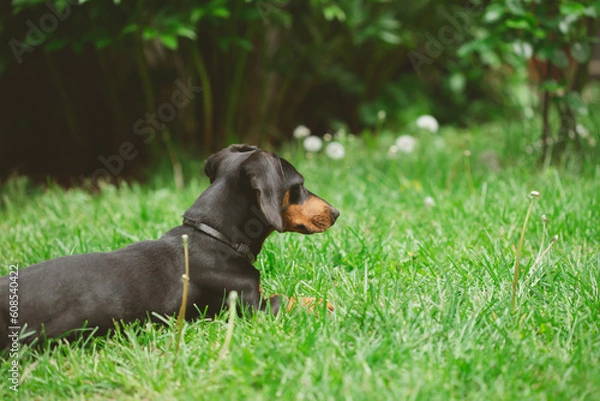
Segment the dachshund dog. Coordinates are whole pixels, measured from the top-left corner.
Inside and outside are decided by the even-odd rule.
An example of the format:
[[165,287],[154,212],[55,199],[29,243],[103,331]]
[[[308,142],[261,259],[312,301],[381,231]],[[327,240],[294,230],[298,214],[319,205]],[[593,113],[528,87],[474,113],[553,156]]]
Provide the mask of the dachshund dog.
[[[273,231],[309,234],[323,232],[334,224],[339,215],[338,210],[305,188],[303,178],[290,163],[275,154],[248,145],[233,145],[207,158],[204,170],[211,184],[184,214],[183,224],[170,230],[159,239],[140,242],[112,252],[71,255],[43,262],[14,272],[0,279],[0,350],[7,348],[23,327],[22,343],[63,336],[72,337],[83,329],[94,335],[103,335],[120,322],[126,323],[148,318],[155,319],[152,315],[173,316],[179,309],[182,300],[184,264],[182,234],[189,237],[189,287],[186,320],[203,316],[212,317],[221,311],[230,292],[237,291],[243,308],[252,311],[269,311],[275,315],[284,304],[284,298],[277,294],[263,299],[259,272],[252,263],[261,250],[264,241]],[[13,282],[18,282],[18,296],[13,290]],[[18,308],[11,301],[18,297]]]

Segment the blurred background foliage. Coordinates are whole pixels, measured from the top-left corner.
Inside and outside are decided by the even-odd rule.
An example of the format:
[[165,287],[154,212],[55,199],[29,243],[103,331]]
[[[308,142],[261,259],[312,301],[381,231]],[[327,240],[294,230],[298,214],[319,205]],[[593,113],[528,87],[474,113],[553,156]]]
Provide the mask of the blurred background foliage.
[[0,177],[23,173],[45,181],[49,175],[63,184],[79,183],[102,168],[111,172],[107,178],[143,177],[149,164],[158,158],[169,159],[177,179],[180,159],[205,155],[233,141],[275,146],[291,138],[294,127],[304,123],[318,136],[342,128],[358,133],[377,127],[379,110],[386,111],[386,126],[400,130],[424,112],[433,115],[443,124],[467,126],[501,118],[522,118],[524,106],[530,106],[541,118],[542,157],[549,149],[565,150],[570,138],[576,149],[583,145],[573,136],[578,116],[590,115],[589,102],[582,94],[590,78],[588,65],[594,57],[600,11],[600,1],[526,0],[457,1],[323,0],[213,0],[206,1],[14,0],[0,4],[0,40],[5,46],[0,56]]

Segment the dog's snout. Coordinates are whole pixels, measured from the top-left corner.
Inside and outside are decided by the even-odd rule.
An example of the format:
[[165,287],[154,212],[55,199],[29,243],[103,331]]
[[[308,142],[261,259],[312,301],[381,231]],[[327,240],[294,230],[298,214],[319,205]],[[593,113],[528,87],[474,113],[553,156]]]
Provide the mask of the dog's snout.
[[338,209],[332,207],[331,209],[331,213],[333,221],[335,222],[339,216],[340,214],[339,210],[336,210]]

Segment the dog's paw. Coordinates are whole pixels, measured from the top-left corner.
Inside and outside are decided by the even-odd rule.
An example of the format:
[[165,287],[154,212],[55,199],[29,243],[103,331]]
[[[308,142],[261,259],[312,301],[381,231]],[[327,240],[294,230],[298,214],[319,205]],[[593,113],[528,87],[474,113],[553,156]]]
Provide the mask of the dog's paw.
[[[323,299],[319,299],[312,297],[307,297],[297,298],[290,297],[288,301],[286,309],[288,312],[292,310],[296,307],[299,306],[310,311],[314,311],[316,307],[322,305],[324,301]],[[329,312],[334,312],[335,310],[334,306],[327,302],[326,307]]]

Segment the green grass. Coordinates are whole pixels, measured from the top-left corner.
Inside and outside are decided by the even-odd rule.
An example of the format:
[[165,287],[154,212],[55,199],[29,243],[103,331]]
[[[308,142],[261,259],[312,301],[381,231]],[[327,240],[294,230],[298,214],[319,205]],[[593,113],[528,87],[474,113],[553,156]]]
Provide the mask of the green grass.
[[[313,314],[299,309],[273,317],[261,314],[236,321],[228,356],[218,361],[227,330],[227,313],[212,322],[198,321],[186,324],[178,356],[173,355],[174,327],[134,323],[112,337],[36,350],[21,348],[19,399],[99,399],[350,400],[516,400],[593,400],[600,392],[600,249],[599,192],[600,168],[598,154],[581,157],[582,162],[542,169],[535,168],[536,155],[524,151],[532,138],[514,126],[494,125],[464,133],[449,129],[435,135],[419,134],[420,143],[414,153],[391,159],[386,155],[393,136],[345,138],[346,159],[331,161],[323,154],[308,158],[294,146],[282,152],[305,175],[307,186],[339,208],[342,214],[336,225],[321,235],[272,234],[257,261],[265,293],[326,298],[337,307],[334,315],[321,309]],[[13,263],[21,267],[66,254],[113,250],[139,240],[156,238],[179,222],[182,214],[208,184],[198,162],[186,163],[187,186],[177,192],[164,172],[147,185],[107,186],[95,196],[78,189],[32,188],[25,179],[14,179],[1,189],[0,230],[3,275]],[[516,250],[531,190],[541,191],[525,233],[516,310],[511,309],[512,281]],[[539,251],[542,236],[546,245],[556,233],[560,238],[529,278],[528,272]],[[0,398],[13,395],[6,386],[8,373],[1,373]],[[470,149],[471,186],[463,152]],[[434,197],[435,206],[425,206],[424,197]],[[541,214],[548,216],[547,234],[543,229]],[[489,162],[496,157],[504,165],[499,168]],[[0,372],[9,371],[5,361]]]

